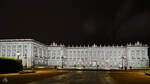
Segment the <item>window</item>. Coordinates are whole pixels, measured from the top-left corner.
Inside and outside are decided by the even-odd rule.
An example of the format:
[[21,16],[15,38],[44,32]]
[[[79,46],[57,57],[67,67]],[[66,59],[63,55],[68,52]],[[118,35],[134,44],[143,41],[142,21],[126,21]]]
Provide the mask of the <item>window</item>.
[[5,56],[6,51],[6,47],[4,46],[2,46],[2,56]]
[[82,50],[81,53],[84,53]]
[[39,56],[42,56],[42,50],[43,49],[39,48]]
[[131,52],[131,56],[134,56],[135,55],[135,51],[133,49]]
[[38,55],[37,48],[35,45],[33,48],[33,52],[34,56],[37,56]]
[[136,58],[139,59],[141,58]]
[[55,59],[55,57],[52,57],[52,59]]
[[7,46],[7,56],[10,56],[11,52],[11,46]]
[[57,57],[57,59],[60,59],[60,57]]
[[113,52],[116,53],[116,51]]
[[133,55],[132,58],[132,59],[136,59]]
[[21,45],[17,46],[20,48],[21,48]]
[[110,51],[110,55],[112,52],[113,51]]
[[145,56],[145,50],[142,50],[142,56]]
[[80,51],[77,52],[80,53]]
[[136,55],[140,55],[140,50],[136,50]]
[[58,52],[57,55],[60,55],[60,52]]
[[141,59],[145,59],[147,58],[143,58]]
[[21,47],[23,46],[19,45],[18,44],[17,49],[21,55],[22,48],[21,50]]
[[12,48],[12,56],[15,56],[16,54],[16,46],[13,45]]
[[72,53],[72,51],[69,52]]
[[48,50],[48,52],[51,52],[51,50]]

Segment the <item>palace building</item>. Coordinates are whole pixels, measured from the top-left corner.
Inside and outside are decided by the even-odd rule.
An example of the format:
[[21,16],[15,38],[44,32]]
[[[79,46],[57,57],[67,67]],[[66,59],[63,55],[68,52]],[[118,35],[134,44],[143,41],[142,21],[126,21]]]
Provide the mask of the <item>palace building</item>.
[[92,46],[78,46],[66,47],[63,45],[58,45],[55,43],[50,44],[52,45],[46,45],[32,39],[3,39],[1,40],[0,41],[0,56],[4,56],[11,57],[19,59],[22,59],[22,63],[24,67],[41,66],[51,66],[49,67],[55,66],[63,68],[71,68],[69,69],[76,68],[85,68],[89,69],[91,68],[108,69],[106,68],[115,69],[119,69],[119,67],[125,67],[130,68],[128,67],[137,68],[145,68],[149,67],[148,47],[148,45],[138,42],[134,44],[128,44],[125,46],[98,46],[95,44]]

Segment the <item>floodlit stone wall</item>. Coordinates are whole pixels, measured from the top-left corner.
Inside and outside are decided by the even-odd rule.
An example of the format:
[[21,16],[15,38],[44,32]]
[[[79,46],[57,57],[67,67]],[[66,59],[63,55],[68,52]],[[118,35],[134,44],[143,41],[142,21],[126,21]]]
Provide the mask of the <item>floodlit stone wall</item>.
[[65,68],[70,68],[74,67],[74,68],[78,67],[82,67],[86,68],[90,67],[107,68],[114,68],[119,69],[119,67],[127,67],[140,68],[149,67],[148,49],[148,45],[144,45],[138,42],[134,44],[128,44],[125,46],[98,46],[94,44],[93,46],[78,46],[66,47],[63,45],[58,45],[55,43],[50,44],[52,45],[46,45],[32,39],[2,39],[4,40],[0,40],[0,56],[4,56],[11,57],[15,58],[22,59],[23,66],[31,67],[32,66],[59,66]]

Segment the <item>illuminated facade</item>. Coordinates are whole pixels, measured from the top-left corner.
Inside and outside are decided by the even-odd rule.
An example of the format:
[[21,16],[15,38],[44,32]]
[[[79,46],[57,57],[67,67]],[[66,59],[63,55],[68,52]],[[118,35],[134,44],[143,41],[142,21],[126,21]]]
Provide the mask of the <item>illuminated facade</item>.
[[144,45],[138,42],[134,44],[128,44],[125,46],[98,46],[94,44],[93,46],[88,46],[80,47],[82,46],[70,47],[66,47],[63,45],[58,45],[55,43],[54,43],[51,45],[46,45],[32,39],[2,39],[4,40],[0,40],[0,56],[5,56],[12,57],[20,59],[22,59],[23,65],[24,66],[30,67],[33,66],[56,66],[64,68],[89,68],[99,68],[104,69],[108,68],[115,69],[119,69],[119,67],[128,67],[129,69],[130,65],[132,68],[142,68],[149,67],[148,49],[148,45]]
[[32,66],[37,64],[42,65],[47,65],[47,62],[46,57],[47,59],[46,55],[47,57],[46,53],[47,49],[46,45],[40,43],[34,40],[30,39],[8,39],[4,40],[0,40],[0,56],[4,56],[11,57],[19,59],[22,59],[23,66],[31,67]]

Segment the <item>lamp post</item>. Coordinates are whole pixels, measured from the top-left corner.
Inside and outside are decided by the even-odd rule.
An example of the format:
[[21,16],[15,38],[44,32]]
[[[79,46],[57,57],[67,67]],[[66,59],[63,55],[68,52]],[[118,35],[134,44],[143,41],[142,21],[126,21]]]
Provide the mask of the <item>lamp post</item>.
[[63,61],[64,57],[63,56],[61,57],[62,61],[62,70],[64,65],[64,59]]
[[25,62],[26,65],[25,64],[26,67],[27,68],[27,56],[24,57],[25,61],[26,59],[26,64]]
[[121,57],[122,61],[122,67],[120,68],[124,69],[124,59],[127,59],[123,56]]
[[17,57],[17,59],[19,59],[20,53],[18,50],[16,53]]

